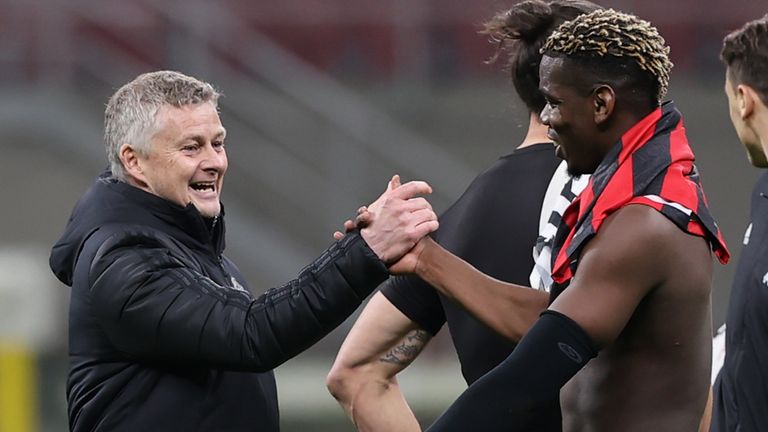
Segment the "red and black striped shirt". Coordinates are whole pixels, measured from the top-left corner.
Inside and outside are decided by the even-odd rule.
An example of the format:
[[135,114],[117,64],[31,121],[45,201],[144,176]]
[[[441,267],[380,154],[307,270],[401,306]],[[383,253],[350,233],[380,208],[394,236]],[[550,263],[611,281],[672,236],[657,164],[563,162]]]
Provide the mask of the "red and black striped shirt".
[[580,251],[597,232],[605,219],[620,208],[629,204],[644,204],[658,210],[684,231],[707,239],[720,262],[724,264],[729,260],[729,252],[720,231],[709,210],[694,161],[694,157],[686,136],[682,116],[672,102],[666,102],[627,131],[605,157],[598,167],[584,190],[566,210],[554,241],[552,275],[556,286],[552,290],[552,300],[566,287],[576,271]]

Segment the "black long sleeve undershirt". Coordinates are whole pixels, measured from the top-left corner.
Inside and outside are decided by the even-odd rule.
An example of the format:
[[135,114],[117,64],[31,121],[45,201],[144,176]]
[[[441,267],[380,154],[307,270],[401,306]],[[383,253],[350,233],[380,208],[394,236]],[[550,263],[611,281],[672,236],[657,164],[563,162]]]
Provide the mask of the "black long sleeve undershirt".
[[[508,432],[553,430],[553,422],[560,422],[560,418],[552,419],[549,407],[558,402],[560,388],[566,383],[591,359],[595,357],[597,353],[589,337],[573,320],[558,312],[547,310],[520,342],[514,351],[505,361],[471,385],[426,432],[464,432],[470,430],[488,432],[501,431]],[[536,414],[546,412],[546,416]]]

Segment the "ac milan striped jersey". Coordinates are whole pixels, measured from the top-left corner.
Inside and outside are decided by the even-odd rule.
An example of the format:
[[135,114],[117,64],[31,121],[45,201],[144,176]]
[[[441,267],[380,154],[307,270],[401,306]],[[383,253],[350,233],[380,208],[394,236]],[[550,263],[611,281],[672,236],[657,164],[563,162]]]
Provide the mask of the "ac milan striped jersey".
[[555,239],[553,251],[553,279],[559,289],[552,288],[553,300],[568,283],[575,273],[580,251],[597,232],[605,219],[623,206],[630,204],[644,204],[658,210],[684,231],[707,239],[719,260],[725,264],[729,258],[729,253],[718,227],[710,213],[694,161],[694,156],[686,137],[682,116],[672,102],[666,102],[626,132],[605,157],[592,176],[586,188],[565,211]]

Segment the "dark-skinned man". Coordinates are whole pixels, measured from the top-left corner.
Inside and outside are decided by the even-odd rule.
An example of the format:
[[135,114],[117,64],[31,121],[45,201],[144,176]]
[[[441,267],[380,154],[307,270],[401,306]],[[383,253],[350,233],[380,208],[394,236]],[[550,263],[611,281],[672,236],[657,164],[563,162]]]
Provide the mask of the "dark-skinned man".
[[[696,430],[708,396],[711,347],[711,311],[710,300],[713,254],[723,263],[730,256],[707,206],[681,116],[672,102],[660,103],[666,93],[671,65],[666,44],[653,25],[634,16],[607,9],[584,15],[562,25],[544,44],[540,87],[548,102],[540,116],[572,174],[593,173],[589,185],[566,211],[556,237],[553,253],[553,287],[549,299],[542,293],[489,278],[426,238],[390,270],[413,272],[481,318],[504,307],[506,328],[514,327],[524,337],[510,357],[466,390],[429,431],[503,431],[536,430],[536,410],[560,393],[565,431],[676,431]],[[542,312],[537,320],[528,312],[537,308]]]

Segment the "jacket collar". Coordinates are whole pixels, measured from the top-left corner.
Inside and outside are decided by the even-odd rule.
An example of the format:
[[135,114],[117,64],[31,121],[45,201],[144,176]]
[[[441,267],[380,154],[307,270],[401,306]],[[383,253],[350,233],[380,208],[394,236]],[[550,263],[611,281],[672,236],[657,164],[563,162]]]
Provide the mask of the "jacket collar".
[[146,213],[171,230],[175,237],[192,247],[205,249],[217,256],[221,255],[225,247],[224,208],[222,204],[220,215],[214,220],[204,218],[193,204],[182,206],[126,183],[113,178],[110,172],[105,172],[100,176],[98,181],[104,185],[107,189],[121,196],[138,208],[143,209]]

